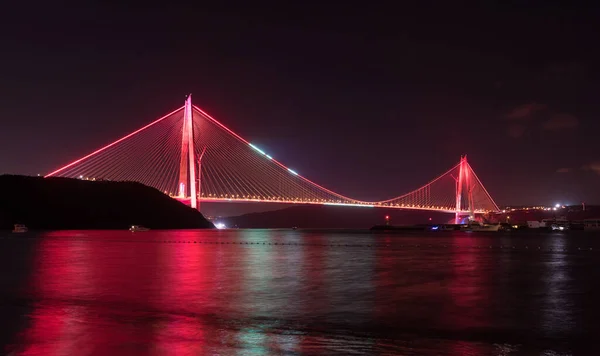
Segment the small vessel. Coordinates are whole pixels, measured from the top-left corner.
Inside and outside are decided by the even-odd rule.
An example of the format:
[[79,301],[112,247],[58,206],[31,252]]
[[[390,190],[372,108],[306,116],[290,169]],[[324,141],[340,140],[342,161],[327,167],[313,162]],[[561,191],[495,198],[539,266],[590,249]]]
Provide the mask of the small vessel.
[[501,225],[499,224],[483,224],[473,221],[466,225],[461,227],[461,230],[466,231],[475,231],[480,232],[485,231],[496,232],[500,230]]
[[569,221],[564,217],[557,217],[559,218],[543,219],[540,223],[540,228],[552,229],[552,225],[565,226],[569,225]]
[[433,225],[429,228],[433,231],[453,231],[458,229],[458,225],[442,224],[440,225]]
[[550,227],[552,231],[562,231],[567,230],[569,226],[568,225],[556,224],[552,224]]
[[298,229],[297,226],[293,226],[292,229],[293,230],[297,230]]
[[15,228],[11,231],[14,233],[23,233],[28,231],[28,229],[25,225],[21,224],[15,224],[14,227]]
[[148,231],[151,229],[142,226],[140,225],[133,225],[128,229],[132,232],[141,232]]

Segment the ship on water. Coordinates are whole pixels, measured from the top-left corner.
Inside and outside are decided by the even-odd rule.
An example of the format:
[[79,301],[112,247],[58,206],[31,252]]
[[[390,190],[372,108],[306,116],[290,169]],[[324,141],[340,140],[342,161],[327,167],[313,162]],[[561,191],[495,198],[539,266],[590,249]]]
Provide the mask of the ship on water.
[[496,232],[500,230],[501,225],[499,224],[489,224],[481,223],[477,221],[470,221],[467,225],[462,225],[460,229],[463,231],[490,232]]

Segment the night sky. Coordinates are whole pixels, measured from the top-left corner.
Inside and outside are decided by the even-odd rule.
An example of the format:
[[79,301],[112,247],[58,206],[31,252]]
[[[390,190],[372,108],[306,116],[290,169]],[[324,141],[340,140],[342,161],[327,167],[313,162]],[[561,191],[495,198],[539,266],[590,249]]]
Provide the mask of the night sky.
[[509,5],[487,1],[475,6],[457,6],[455,2],[420,2],[424,6],[376,6],[369,2],[337,2],[327,5],[248,2],[245,6],[206,7],[182,4],[136,7],[103,4],[83,5],[78,2],[14,2],[0,10],[0,173],[45,174],[183,105],[185,94],[193,92],[194,103],[243,136],[306,177],[340,193],[367,201],[389,198],[417,188],[457,163],[461,154],[468,154],[470,163],[498,204],[600,203],[600,146],[599,9],[545,1]]

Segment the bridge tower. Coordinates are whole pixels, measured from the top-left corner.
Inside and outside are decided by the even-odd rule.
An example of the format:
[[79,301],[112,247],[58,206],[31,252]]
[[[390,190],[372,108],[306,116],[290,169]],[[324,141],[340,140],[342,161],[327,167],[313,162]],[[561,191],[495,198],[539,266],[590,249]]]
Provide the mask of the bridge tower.
[[184,107],[184,112],[181,153],[180,162],[179,185],[179,197],[186,198],[189,190],[190,204],[192,208],[197,209],[197,196],[196,189],[195,166],[195,156],[193,130],[193,121],[191,94],[189,94],[186,99]]
[[459,175],[456,186],[456,201],[455,224],[459,224],[461,221],[462,205],[464,188],[466,187],[467,201],[470,219],[474,218],[474,209],[472,192],[473,186],[471,183],[472,175],[467,160],[467,156],[465,155],[461,157],[459,168]]

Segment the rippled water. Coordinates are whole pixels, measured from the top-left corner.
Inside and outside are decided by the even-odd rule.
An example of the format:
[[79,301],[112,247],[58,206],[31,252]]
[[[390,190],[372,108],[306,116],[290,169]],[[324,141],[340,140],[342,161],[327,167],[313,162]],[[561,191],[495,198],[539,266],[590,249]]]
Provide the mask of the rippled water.
[[277,230],[238,230],[230,231],[154,231],[133,234],[126,231],[66,231],[37,234],[0,236],[1,341],[6,353],[18,355],[268,355],[272,354],[409,355],[531,355],[596,354],[600,315],[600,236],[588,234],[505,235],[499,234],[438,233],[397,235],[372,235],[368,233]]

